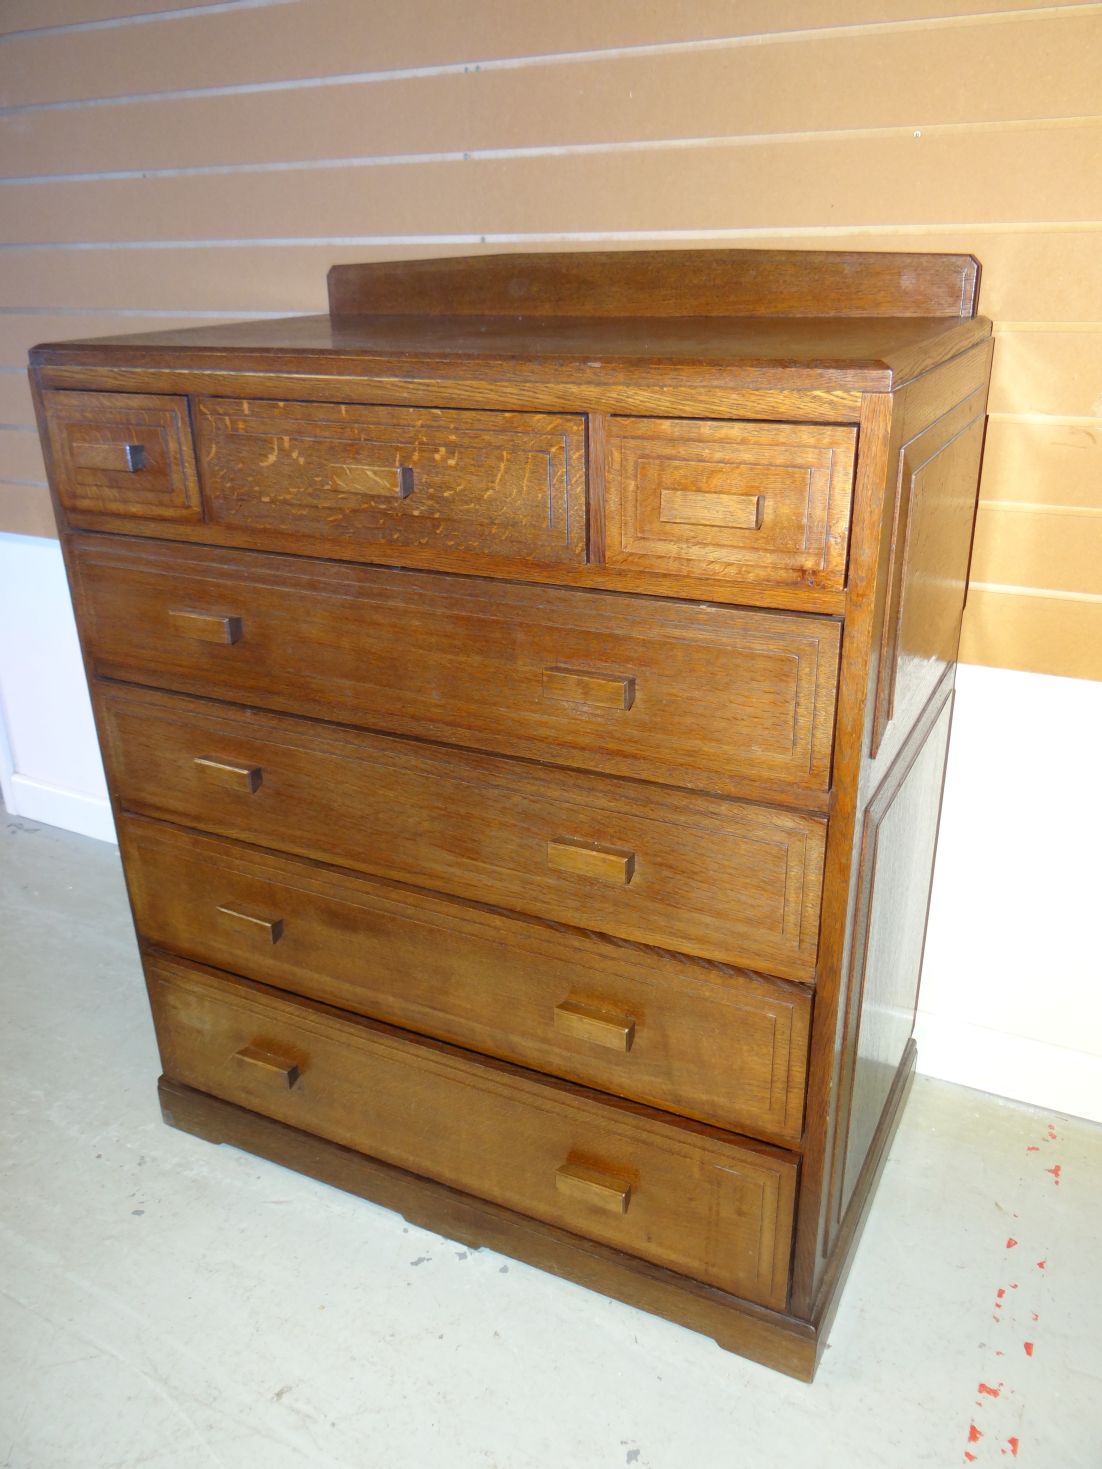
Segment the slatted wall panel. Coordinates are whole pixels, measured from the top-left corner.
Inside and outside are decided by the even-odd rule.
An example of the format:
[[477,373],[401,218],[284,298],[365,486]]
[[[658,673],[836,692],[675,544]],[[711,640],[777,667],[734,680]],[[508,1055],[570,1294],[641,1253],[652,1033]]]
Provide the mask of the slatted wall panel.
[[983,494],[965,633],[965,656],[973,661],[1102,679],[1102,3],[1034,4],[1019,0],[687,0],[681,5],[572,0],[537,6],[503,0],[209,0],[6,0],[0,21],[0,529],[53,533],[22,364],[34,341],[324,308],[324,272],[332,262],[488,250],[696,244],[972,251],[985,263],[981,302],[998,332]]

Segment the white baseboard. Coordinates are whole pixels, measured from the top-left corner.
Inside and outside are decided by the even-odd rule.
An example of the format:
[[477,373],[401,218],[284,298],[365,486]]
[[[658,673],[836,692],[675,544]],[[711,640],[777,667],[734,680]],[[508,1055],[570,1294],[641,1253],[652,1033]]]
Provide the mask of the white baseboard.
[[50,785],[15,773],[10,776],[5,793],[5,804],[10,814],[22,819],[58,827],[83,835],[114,843],[117,839],[109,802],[104,799]]
[[918,1069],[922,1074],[1070,1115],[1102,1122],[1102,1056],[943,1016],[927,1014],[920,1010],[916,1020],[915,1037],[918,1049]]

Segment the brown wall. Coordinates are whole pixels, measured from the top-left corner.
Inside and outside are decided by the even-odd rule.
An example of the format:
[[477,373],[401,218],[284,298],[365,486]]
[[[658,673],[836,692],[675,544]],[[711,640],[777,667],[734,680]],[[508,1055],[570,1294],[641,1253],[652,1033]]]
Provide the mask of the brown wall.
[[502,250],[696,244],[973,251],[984,264],[980,307],[996,321],[995,379],[964,652],[971,661],[1102,679],[1102,127],[1098,115],[1102,6],[1003,0],[686,0],[682,5],[576,0],[540,6],[509,0],[240,0],[217,4],[155,0],[7,0],[0,17],[0,475],[0,529],[53,534],[22,364],[33,342],[246,316],[324,310],[324,272],[333,261]]

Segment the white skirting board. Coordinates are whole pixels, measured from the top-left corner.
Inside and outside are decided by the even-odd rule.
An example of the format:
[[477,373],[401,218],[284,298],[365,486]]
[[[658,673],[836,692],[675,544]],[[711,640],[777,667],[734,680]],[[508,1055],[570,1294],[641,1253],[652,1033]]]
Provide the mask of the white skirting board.
[[[1100,867],[1096,836],[1102,829],[1102,778],[1099,767],[1102,684],[994,669],[961,667],[916,1034],[920,1070],[938,1078],[1102,1121],[1102,967],[1096,920]],[[8,812],[109,840],[114,836],[59,547],[52,540],[0,534],[0,779]]]

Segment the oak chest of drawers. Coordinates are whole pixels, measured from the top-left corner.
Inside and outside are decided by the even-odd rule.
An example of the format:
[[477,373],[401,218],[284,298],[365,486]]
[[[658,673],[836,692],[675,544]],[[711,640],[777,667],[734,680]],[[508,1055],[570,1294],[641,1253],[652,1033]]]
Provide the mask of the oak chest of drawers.
[[702,1331],[785,1372],[811,1377],[914,1065],[913,1024],[972,531],[990,359],[990,326],[974,314],[978,268],[970,257],[756,252],[512,256],[333,269],[329,316],[40,347],[31,356],[42,433],[161,1051],[163,1113],[174,1125],[305,1170],[472,1244],[487,1244]]

